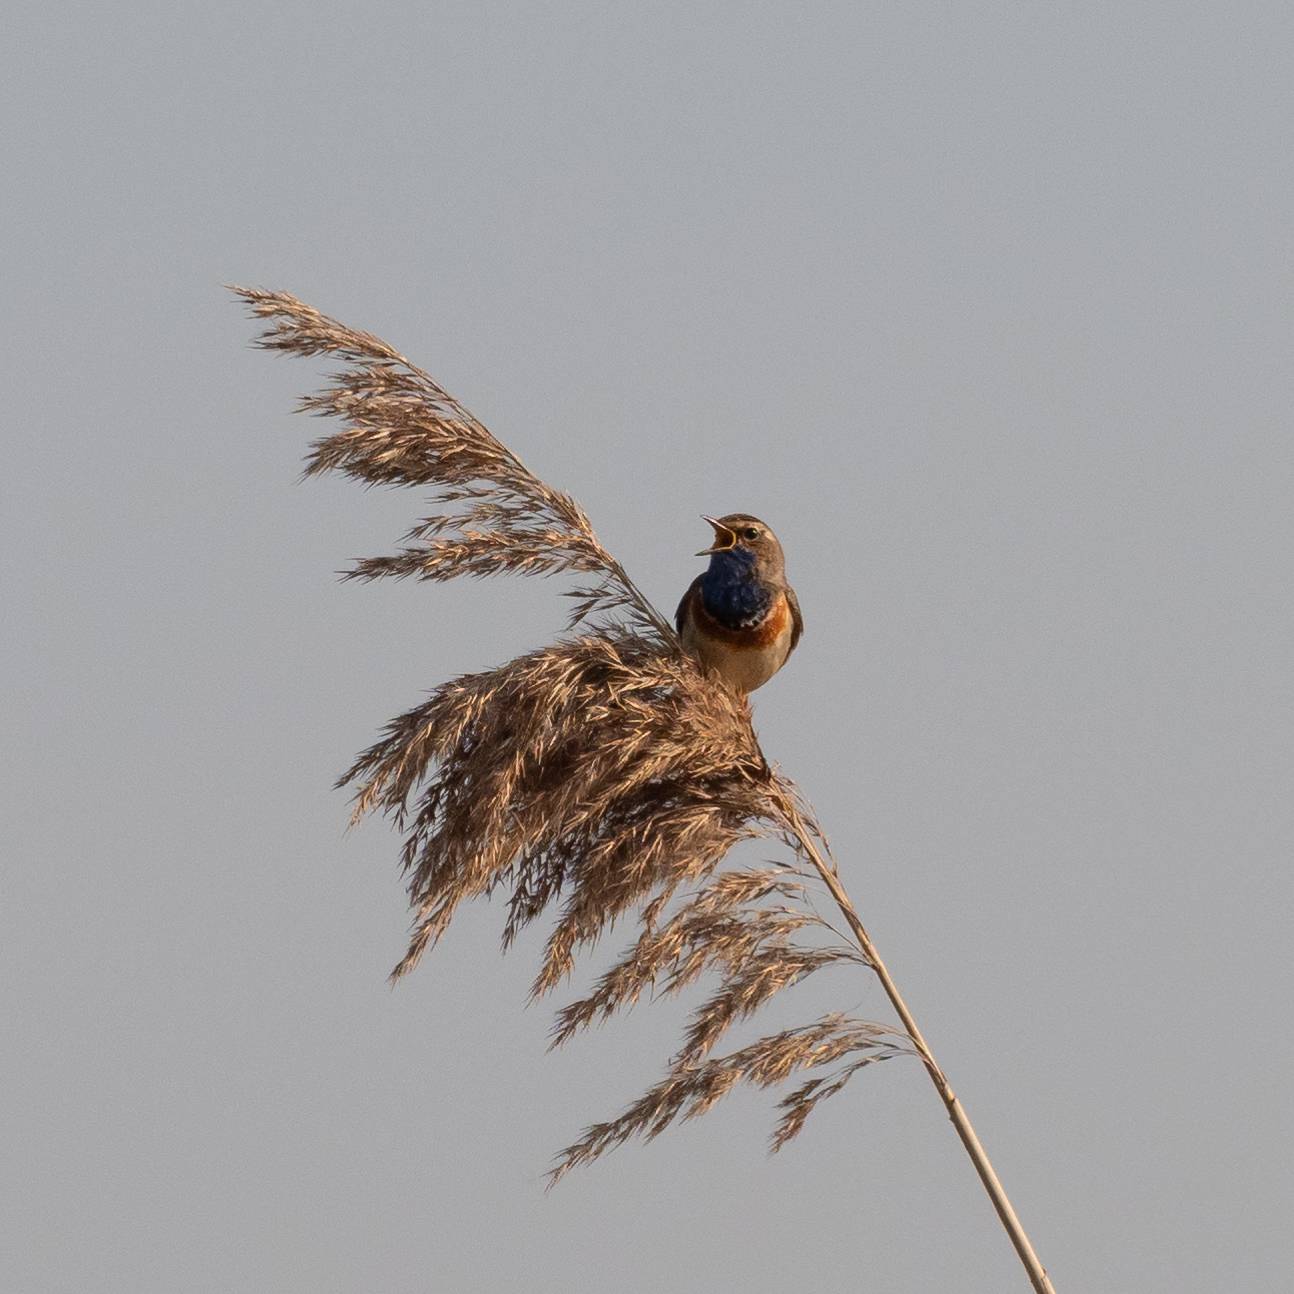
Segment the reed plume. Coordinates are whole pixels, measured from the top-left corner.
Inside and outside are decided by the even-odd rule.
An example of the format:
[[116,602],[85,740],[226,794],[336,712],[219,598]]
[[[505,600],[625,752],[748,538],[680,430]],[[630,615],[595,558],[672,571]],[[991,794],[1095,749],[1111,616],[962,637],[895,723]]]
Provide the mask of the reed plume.
[[[634,1137],[653,1138],[675,1122],[702,1115],[739,1083],[782,1090],[772,1150],[796,1137],[813,1110],[866,1066],[909,1053],[925,1064],[1037,1290],[1052,1289],[955,1095],[912,1019],[840,881],[825,834],[796,787],[763,756],[747,703],[685,655],[672,628],[600,542],[580,505],[539,478],[433,379],[375,336],[345,327],[285,293],[235,287],[254,317],[268,322],[256,343],[262,348],[335,361],[327,386],[299,403],[305,412],[339,418],[343,428],[312,443],[306,474],[336,471],[364,482],[416,487],[429,493],[433,511],[410,528],[396,553],[358,560],[345,578],[443,580],[508,573],[577,576],[567,637],[492,669],[452,679],[394,721],[338,781],[354,789],[353,820],[376,811],[390,816],[403,836],[402,858],[413,916],[410,944],[391,977],[406,975],[439,939],[463,901],[505,894],[504,949],[530,924],[547,916],[552,923],[530,994],[543,998],[568,981],[577,960],[618,924],[632,924],[636,935],[584,995],[559,1008],[552,1033],[553,1047],[639,1001],[707,984],[663,1077],[616,1117],[593,1125],[557,1156],[551,1181]],[[720,1053],[726,1034],[779,994],[824,967],[855,964],[876,972],[902,1022],[903,1029],[834,1013]],[[750,867],[728,861],[734,845],[753,838],[777,842],[782,861]],[[824,891],[843,917],[844,935],[819,914],[813,898]]]

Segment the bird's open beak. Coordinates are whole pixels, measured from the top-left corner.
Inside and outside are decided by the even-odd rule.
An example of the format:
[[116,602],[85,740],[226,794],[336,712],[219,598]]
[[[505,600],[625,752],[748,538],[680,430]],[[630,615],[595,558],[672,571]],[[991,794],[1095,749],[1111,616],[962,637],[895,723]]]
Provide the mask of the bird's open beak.
[[725,551],[736,546],[737,536],[735,532],[714,518],[703,516],[703,520],[707,521],[715,531],[715,540],[712,546],[697,553],[696,556],[703,556]]

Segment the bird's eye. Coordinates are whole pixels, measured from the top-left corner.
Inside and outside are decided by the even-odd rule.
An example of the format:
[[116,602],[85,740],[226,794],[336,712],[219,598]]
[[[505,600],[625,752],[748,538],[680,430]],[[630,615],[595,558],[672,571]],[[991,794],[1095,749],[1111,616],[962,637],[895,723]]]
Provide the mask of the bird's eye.
[[748,527],[743,532],[744,537],[748,540],[756,540],[759,536],[760,533],[758,529],[754,527]]

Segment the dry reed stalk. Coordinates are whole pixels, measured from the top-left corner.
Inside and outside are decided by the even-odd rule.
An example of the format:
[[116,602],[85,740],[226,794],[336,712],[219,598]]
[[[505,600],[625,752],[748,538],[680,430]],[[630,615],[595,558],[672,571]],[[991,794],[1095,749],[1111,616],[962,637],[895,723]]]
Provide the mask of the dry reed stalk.
[[[302,411],[341,418],[344,429],[314,441],[305,474],[337,471],[361,481],[427,488],[437,511],[410,529],[398,553],[358,561],[345,577],[444,580],[466,575],[575,573],[590,580],[576,590],[569,628],[579,633],[497,667],[444,683],[422,704],[393,720],[337,783],[355,787],[353,818],[380,810],[404,833],[402,856],[414,918],[409,948],[391,975],[399,979],[438,940],[462,902],[503,889],[508,895],[503,947],[547,911],[556,914],[531,996],[550,994],[570,976],[577,954],[598,942],[617,920],[636,920],[638,936],[584,996],[559,1009],[551,1040],[554,1047],[648,995],[674,995],[708,977],[711,983],[662,1079],[614,1119],[593,1125],[559,1154],[551,1180],[638,1135],[650,1140],[676,1121],[702,1115],[740,1082],[767,1089],[808,1074],[780,1099],[773,1151],[797,1135],[814,1109],[864,1067],[903,1054],[916,1054],[927,1070],[1035,1287],[1044,1294],[1052,1288],[956,1096],[926,1043],[843,888],[824,833],[794,786],[764,758],[746,702],[706,675],[683,653],[673,630],[601,544],[577,502],[543,482],[435,381],[380,339],[346,327],[284,293],[234,288],[256,318],[268,321],[259,347],[339,362],[324,391],[301,400]],[[728,1031],[779,993],[823,968],[846,962],[873,969],[905,1029],[834,1014],[714,1055]],[[786,863],[743,869],[723,865],[734,844],[755,837],[780,841]],[[811,886],[823,886],[845,919],[853,942],[843,946],[812,904]]]

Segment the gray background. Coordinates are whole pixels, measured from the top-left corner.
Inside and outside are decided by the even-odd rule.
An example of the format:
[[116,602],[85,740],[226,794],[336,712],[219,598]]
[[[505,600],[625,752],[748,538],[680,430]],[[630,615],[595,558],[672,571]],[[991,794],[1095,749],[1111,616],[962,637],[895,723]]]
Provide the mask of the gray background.
[[[392,542],[422,499],[294,478],[311,426],[288,412],[312,365],[257,355],[222,280],[279,286],[392,341],[433,372],[546,476],[572,491],[666,609],[698,567],[702,511],[754,510],[783,536],[809,627],[793,666],[756,697],[764,744],[815,798],[874,933],[977,1125],[1060,1291],[1284,1291],[1294,1257],[1290,1168],[1291,486],[1292,36],[1288,3],[1080,5],[24,5],[5,10],[3,573],[5,703],[0,1289],[27,1292],[847,1289],[994,1292],[1027,1286],[929,1086],[913,1064],[861,1074],[781,1157],[765,1157],[771,1101],[748,1093],[646,1148],[627,1148],[545,1196],[541,1179],[552,1151],[645,1086],[677,1038],[679,1012],[652,1006],[554,1057],[543,1054],[548,1012],[522,1009],[537,943],[497,957],[498,907],[470,910],[412,981],[386,989],[406,926],[392,834],[381,824],[344,836],[345,798],[329,782],[384,721],[448,674],[497,662],[554,634],[565,610],[551,583],[339,588],[331,572]],[[799,991],[794,1018],[836,1007],[885,1016],[879,987],[844,972]]]

